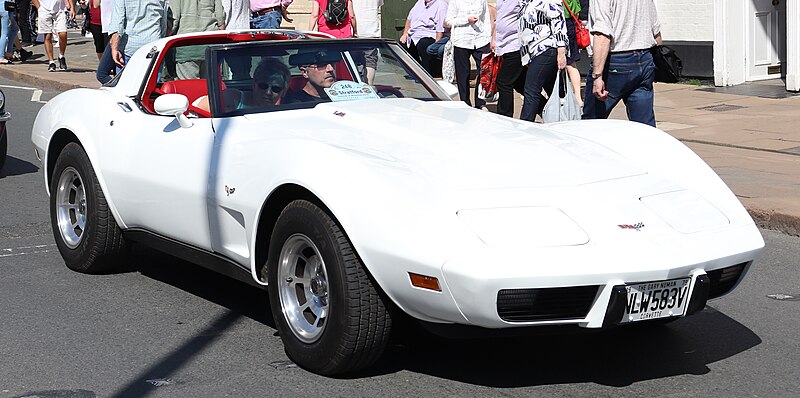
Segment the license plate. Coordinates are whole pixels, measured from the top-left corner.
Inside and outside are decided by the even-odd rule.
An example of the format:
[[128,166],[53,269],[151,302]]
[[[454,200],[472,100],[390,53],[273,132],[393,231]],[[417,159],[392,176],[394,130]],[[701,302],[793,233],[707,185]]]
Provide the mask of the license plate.
[[657,281],[637,284],[627,285],[627,303],[625,313],[621,323],[625,323],[684,315],[689,302],[690,278],[682,278],[663,281]]

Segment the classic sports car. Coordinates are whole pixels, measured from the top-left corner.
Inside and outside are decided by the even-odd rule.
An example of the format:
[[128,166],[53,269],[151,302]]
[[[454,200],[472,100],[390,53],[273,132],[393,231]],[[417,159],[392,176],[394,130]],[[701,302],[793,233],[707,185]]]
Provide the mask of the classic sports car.
[[11,119],[11,113],[5,110],[5,96],[1,89],[0,91],[0,169],[2,169],[6,160],[7,152],[7,137],[6,122]]
[[609,120],[535,124],[469,108],[450,97],[398,44],[382,39],[330,39],[308,32],[280,31],[218,32],[168,37],[141,48],[110,85],[97,89],[77,89],[60,94],[40,109],[31,138],[43,164],[55,241],[68,268],[93,274],[114,269],[124,260],[130,241],[149,245],[268,290],[271,308],[288,356],[302,367],[328,376],[366,368],[382,354],[393,323],[403,313],[436,330],[488,330],[550,325],[572,325],[585,328],[662,323],[702,310],[707,301],[734,290],[763,248],[763,240],[752,219],[724,183],[700,158],[671,136],[643,124]]

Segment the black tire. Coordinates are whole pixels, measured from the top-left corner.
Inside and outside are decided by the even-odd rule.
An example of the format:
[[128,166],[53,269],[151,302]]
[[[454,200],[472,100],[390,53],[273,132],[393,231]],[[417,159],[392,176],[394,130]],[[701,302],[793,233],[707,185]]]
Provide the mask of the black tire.
[[7,152],[7,138],[6,123],[3,121],[0,125],[0,169],[2,169],[6,160]]
[[128,251],[128,246],[117,223],[110,211],[103,192],[88,157],[82,147],[76,143],[68,143],[60,153],[56,161],[50,184],[50,211],[52,228],[57,246],[66,264],[70,269],[84,273],[102,273],[111,271],[123,265]]
[[[304,200],[295,200],[284,209],[276,222],[271,239],[267,268],[270,302],[274,319],[289,358],[301,367],[316,373],[330,376],[354,372],[370,366],[380,357],[388,341],[392,322],[385,297],[376,288],[376,284],[367,273],[362,262],[352,247],[349,240],[340,227],[325,211],[312,203]],[[302,268],[312,272],[310,264],[317,264],[315,277],[324,276],[324,283],[316,283],[317,287],[324,286],[324,299],[327,304],[322,326],[312,331],[313,337],[303,336],[298,331],[298,324],[312,325],[307,312],[292,312],[291,300],[300,300],[298,295],[314,295],[314,281],[308,280],[309,286],[303,286],[302,276],[297,277],[297,283],[285,279],[279,281],[279,273],[286,275],[285,270],[290,269],[297,275],[297,268],[293,266],[302,262]],[[289,249],[298,243],[304,247],[302,256],[307,262],[290,261]],[[306,314],[304,319],[290,321],[286,315],[293,314]],[[312,303],[323,295],[308,298],[307,302]]]

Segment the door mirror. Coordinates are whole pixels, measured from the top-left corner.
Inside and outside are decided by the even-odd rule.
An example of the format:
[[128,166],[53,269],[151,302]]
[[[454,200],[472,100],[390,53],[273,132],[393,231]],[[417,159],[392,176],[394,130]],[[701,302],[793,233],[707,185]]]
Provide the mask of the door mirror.
[[179,94],[164,94],[155,99],[154,108],[157,114],[167,116],[175,116],[182,128],[186,128],[190,127],[194,124],[183,114],[187,111],[189,105],[187,96]]

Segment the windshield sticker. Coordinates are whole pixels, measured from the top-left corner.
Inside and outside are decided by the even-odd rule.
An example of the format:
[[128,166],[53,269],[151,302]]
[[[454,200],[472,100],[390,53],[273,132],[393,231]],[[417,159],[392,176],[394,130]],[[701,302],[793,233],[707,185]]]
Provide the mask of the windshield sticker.
[[330,88],[324,88],[325,92],[333,102],[334,102],[369,99],[377,99],[379,98],[374,88],[368,84],[362,83],[358,83],[351,81],[344,80],[335,82]]

